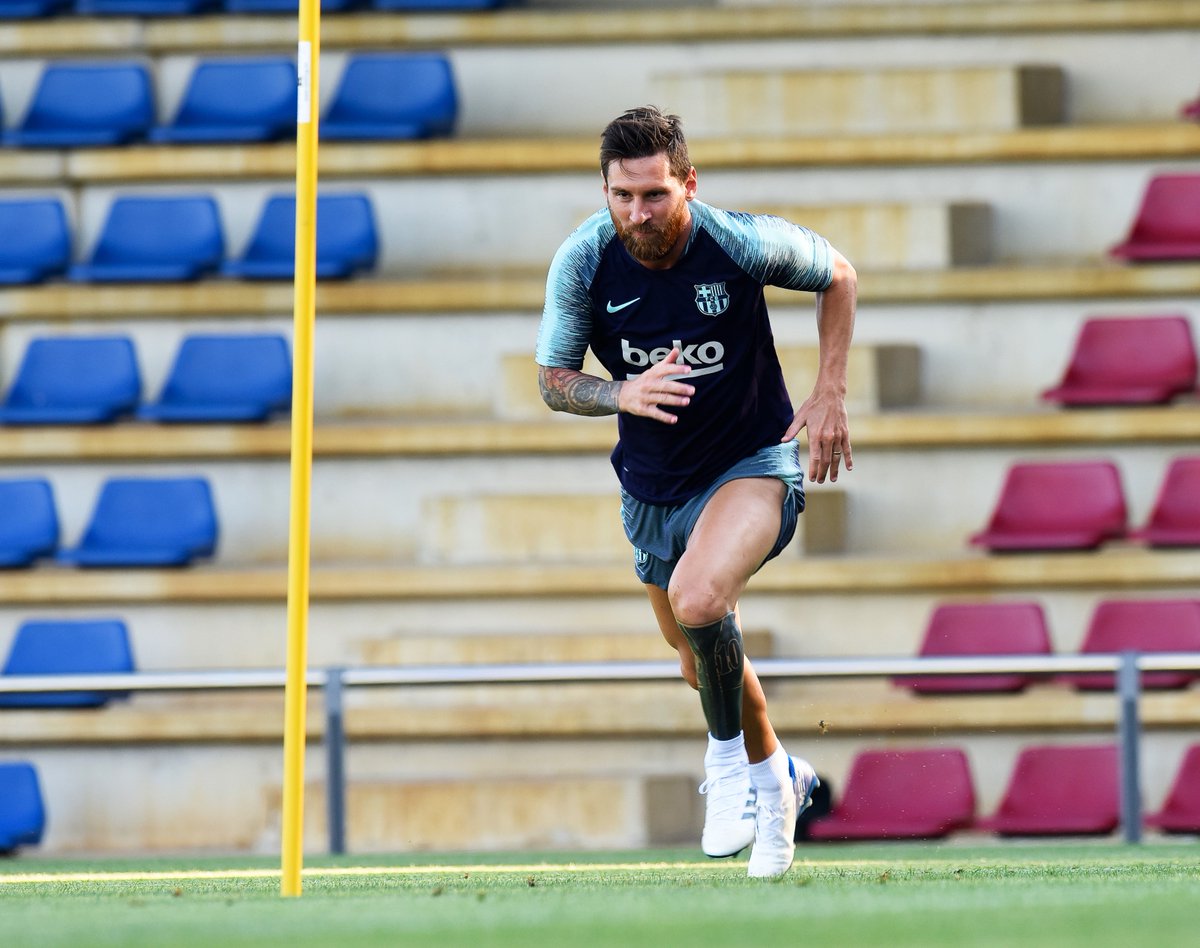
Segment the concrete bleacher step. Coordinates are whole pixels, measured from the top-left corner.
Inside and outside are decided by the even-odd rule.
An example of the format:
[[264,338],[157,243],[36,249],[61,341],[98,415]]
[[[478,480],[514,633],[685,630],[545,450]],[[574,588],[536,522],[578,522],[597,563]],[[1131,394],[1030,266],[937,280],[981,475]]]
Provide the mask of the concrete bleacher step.
[[[846,402],[848,410],[854,413],[875,413],[881,409],[913,406],[920,398],[920,351],[917,345],[864,343],[850,348]],[[521,420],[569,419],[566,413],[550,413],[540,395],[535,364],[528,353],[502,356],[500,370],[501,388],[498,409],[501,418]],[[777,349],[787,388],[797,403],[811,391],[817,376],[819,349],[816,345],[800,346],[779,345]],[[604,378],[609,375],[589,351],[583,367],[584,372]]]
[[960,266],[981,266],[992,262],[992,208],[987,203],[962,201],[831,205],[774,204],[746,207],[750,211],[774,214],[803,225],[825,237],[859,268],[867,270],[944,269]]
[[42,153],[29,150],[0,149],[0,181],[7,183],[17,183],[36,184],[52,186],[64,179],[66,172],[66,154],[61,152]]
[[[327,17],[322,25],[322,46],[329,49],[375,47],[424,49],[433,46],[526,46],[624,43],[633,35],[643,42],[681,42],[926,35],[954,35],[1159,29],[1184,29],[1200,25],[1200,10],[1176,0],[1108,0],[1099,7],[1093,0],[1046,3],[987,2],[914,4],[894,2],[857,4],[753,4],[753,16],[737,3],[660,8],[519,9],[488,11],[487,15],[371,13]],[[285,51],[295,44],[295,24],[286,16],[212,15],[201,18],[59,18],[53,21],[21,21],[8,24],[0,39],[0,52],[75,53],[123,51],[151,53],[270,49]]]
[[[921,354],[919,345],[903,343],[863,343],[852,347],[848,358],[846,403],[848,412],[874,414],[884,410],[911,407],[919,402],[921,391]],[[796,405],[813,389],[817,378],[819,346],[778,345],[777,349],[786,384]]]
[[[448,634],[440,630],[435,634],[413,634],[370,637],[360,642],[357,650],[363,662],[373,665],[429,665],[630,661],[669,661],[675,654],[658,631],[582,633],[578,632],[485,634],[457,633]],[[756,657],[772,655],[773,640],[770,631],[749,629],[743,632],[746,653]]]
[[[406,689],[407,696],[371,695],[365,702],[352,692],[343,716],[349,744],[389,741],[436,741],[685,739],[703,733],[704,720],[697,695],[680,680],[653,685],[635,683],[515,685]],[[842,682],[835,686],[769,681],[771,718],[778,732],[805,738],[847,739],[875,735],[920,736],[955,734],[1021,733],[1035,728],[1061,732],[1112,731],[1119,719],[1120,704],[1113,692],[1075,692],[1065,687],[1035,684],[1021,694],[966,694],[916,697],[884,682]],[[273,745],[281,739],[283,694],[264,694],[257,700],[219,696],[201,706],[187,697],[139,697],[96,710],[4,710],[0,747],[55,747],[122,745],[130,748],[181,745]],[[1139,702],[1140,720],[1147,729],[1192,731],[1200,722],[1200,688],[1169,692],[1143,692]],[[318,704],[312,704],[306,719],[307,739],[315,745],[322,741],[326,724]],[[620,708],[652,709],[653,713],[622,713]]]
[[[1166,408],[1095,409],[1084,412],[1037,410],[1001,412],[902,412],[855,415],[851,421],[854,447],[888,449],[1081,446],[1085,445],[1188,444],[1200,437],[1200,405],[1184,403]],[[365,422],[319,419],[314,429],[314,453],[316,460],[341,458],[482,456],[515,454],[544,455],[608,454],[616,439],[614,420],[546,417],[527,421],[441,418],[405,418]],[[116,424],[110,427],[0,428],[0,460],[14,465],[53,461],[146,461],[284,459],[289,456],[291,432],[285,421],[258,426]]]
[[[972,594],[1048,590],[1191,590],[1200,582],[1200,552],[1192,550],[1155,550],[1119,546],[1097,552],[1000,556],[962,555],[914,557],[882,556],[831,556],[777,559],[767,564],[750,585],[755,594]],[[627,564],[456,566],[452,569],[424,566],[342,566],[315,562],[311,573],[311,600],[322,603],[511,600],[568,597],[624,597],[642,594]],[[284,602],[288,577],[282,565],[233,567],[199,566],[184,570],[74,570],[50,567],[0,573],[0,607],[110,606],[117,604],[216,604]]]
[[[525,849],[614,849],[694,843],[703,823],[703,800],[698,794],[693,776],[583,776],[505,777],[411,781],[349,780],[346,789],[346,847],[356,852],[520,850]],[[318,841],[327,837],[327,809],[324,783],[311,782],[306,789],[305,836]],[[282,799],[272,794],[270,809],[279,812]]]
[[[552,737],[687,737],[704,728],[697,694],[680,681],[653,685],[622,684],[573,686],[563,694],[564,686],[497,686],[489,690],[482,686],[460,699],[449,693],[421,703],[399,703],[392,699],[345,711],[347,732],[351,738],[374,739]],[[1036,685],[1018,695],[956,695],[945,697],[917,697],[874,680],[821,687],[801,682],[769,682],[771,721],[781,733],[806,736],[924,735],[952,733],[1018,732],[1039,727],[1062,731],[1113,730],[1121,710],[1115,695],[1105,692],[1080,693],[1050,685]],[[1200,689],[1175,692],[1146,692],[1140,699],[1141,722],[1146,728],[1188,730],[1200,723]],[[616,707],[652,707],[655,714],[617,714]]]
[[[755,213],[772,214],[800,224],[820,234],[853,262],[857,269],[866,271],[947,269],[958,266],[981,266],[993,262],[992,207],[984,202],[923,200],[910,202],[811,204],[788,203],[750,204],[738,209]],[[596,208],[579,206],[572,216],[581,221]]]
[[[1175,298],[1200,294],[1200,264],[1190,263],[1119,266],[1093,260],[1059,264],[964,267],[945,270],[866,271],[859,274],[859,304],[981,302],[1006,303],[1046,300],[1102,300]],[[294,299],[291,283],[242,283],[214,279],[192,284],[105,286],[51,284],[0,290],[0,323],[17,320],[47,322],[84,319],[106,322],[169,318],[179,320],[243,320],[292,314]],[[319,283],[316,288],[316,310],[329,320],[344,315],[404,315],[541,313],[545,292],[545,276],[511,273]],[[810,297],[768,287],[766,300],[774,306],[805,305]]]
[[[690,150],[694,164],[704,170],[824,167],[912,166],[970,163],[1049,162],[1150,159],[1161,161],[1193,157],[1200,134],[1194,123],[1162,122],[1158,123],[1118,123],[1021,128],[1005,132],[949,132],[846,134],[799,137],[699,139]],[[469,138],[374,144],[370,148],[334,142],[320,146],[319,173],[323,179],[361,179],[397,176],[488,174],[540,175],[548,173],[595,172],[597,157],[595,138],[549,136]],[[284,144],[257,145],[171,146],[136,145],[49,153],[34,160],[23,154],[12,155],[2,167],[10,184],[97,185],[101,183],[255,179],[285,179],[294,174],[295,146]]]
[[[573,564],[631,561],[632,551],[620,522],[620,501],[613,491],[603,494],[475,494],[429,498],[422,504],[420,561],[447,565],[540,563]],[[795,539],[783,556],[836,553],[844,550],[846,498],[844,492],[834,489],[811,493],[804,514],[799,520]]]
[[1054,125],[1063,121],[1065,110],[1065,80],[1061,68],[1053,65],[1028,64],[1013,66],[973,66],[953,68],[905,68],[793,70],[690,70],[658,74],[651,83],[655,100],[686,116],[690,140],[728,136],[781,137],[800,135],[1006,131],[1033,126]]

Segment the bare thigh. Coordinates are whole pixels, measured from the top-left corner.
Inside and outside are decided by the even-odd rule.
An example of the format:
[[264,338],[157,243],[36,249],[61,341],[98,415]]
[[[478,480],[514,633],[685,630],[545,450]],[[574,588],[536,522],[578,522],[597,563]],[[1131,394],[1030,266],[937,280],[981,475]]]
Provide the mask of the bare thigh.
[[[776,479],[752,478],[731,481],[721,487],[705,507],[689,539],[687,550],[674,571],[670,593],[652,584],[644,584],[657,622],[666,642],[679,654],[682,675],[694,689],[698,687],[694,659],[690,645],[677,623],[697,625],[717,620],[731,611],[738,613],[737,601],[747,582],[773,548],[778,538],[785,485]],[[692,590],[697,582],[702,589],[715,591],[717,595],[707,600],[716,612],[710,619],[688,621],[679,615],[677,603],[687,598],[682,592]],[[682,578],[679,570],[686,566]]]
[[695,524],[684,553],[675,567],[667,595],[673,617],[686,625],[704,625],[716,621],[735,609],[746,584],[774,547],[779,536],[786,485],[776,478],[744,478],[727,482],[714,493]]

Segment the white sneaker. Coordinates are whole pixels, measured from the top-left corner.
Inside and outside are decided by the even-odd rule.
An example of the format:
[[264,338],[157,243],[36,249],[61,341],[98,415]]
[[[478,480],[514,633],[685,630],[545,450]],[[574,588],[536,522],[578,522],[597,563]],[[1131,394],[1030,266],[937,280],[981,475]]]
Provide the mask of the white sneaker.
[[794,837],[797,817],[811,805],[813,790],[821,784],[811,765],[802,759],[789,757],[790,788],[785,786],[778,806],[759,802],[755,824],[755,841],[748,863],[748,876],[758,878],[774,878],[782,875],[791,867],[795,848]]
[[756,792],[750,783],[748,768],[744,763],[739,766],[706,768],[706,778],[699,788],[699,792],[705,796],[705,819],[701,842],[703,852],[710,857],[719,858],[734,855],[753,843],[755,837],[756,805]]

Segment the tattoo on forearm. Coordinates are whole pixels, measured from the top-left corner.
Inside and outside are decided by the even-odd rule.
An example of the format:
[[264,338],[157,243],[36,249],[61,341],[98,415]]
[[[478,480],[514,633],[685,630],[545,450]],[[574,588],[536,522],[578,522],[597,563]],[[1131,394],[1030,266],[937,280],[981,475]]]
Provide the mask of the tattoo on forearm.
[[607,381],[573,370],[557,368],[543,368],[539,373],[539,385],[543,400],[553,410],[588,416],[603,416],[618,413],[618,394],[621,383],[616,381]]

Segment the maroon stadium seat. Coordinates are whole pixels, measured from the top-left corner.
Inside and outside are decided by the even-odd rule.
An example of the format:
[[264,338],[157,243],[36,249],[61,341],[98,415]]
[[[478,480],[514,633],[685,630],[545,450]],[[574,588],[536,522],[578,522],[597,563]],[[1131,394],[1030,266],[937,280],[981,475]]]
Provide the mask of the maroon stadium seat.
[[1166,174],[1153,177],[1148,184],[1135,219],[1125,240],[1109,251],[1114,257],[1130,261],[1188,259],[1200,259],[1200,174]]
[[[1116,653],[1128,650],[1143,652],[1183,652],[1200,651],[1200,599],[1174,599],[1170,600],[1110,600],[1099,603],[1094,611],[1080,651],[1085,654]],[[1142,687],[1153,689],[1175,689],[1188,687],[1197,677],[1196,673],[1187,671],[1143,672]],[[1062,678],[1081,690],[1113,690],[1115,677],[1112,673],[1067,674]]]
[[[1041,606],[1033,602],[1007,603],[959,603],[939,605],[930,617],[919,652],[919,656],[985,656],[1051,654],[1051,647],[1045,616]],[[1022,674],[983,674],[964,676],[899,676],[894,682],[921,694],[988,692],[1020,692],[1037,676]]]
[[841,800],[836,802],[828,815],[810,822],[807,835],[813,840],[936,838],[970,825],[975,815],[975,796],[966,755],[958,749],[915,749],[860,752],[855,758]]
[[974,826],[1003,836],[1092,835],[1112,833],[1119,824],[1120,805],[1118,752],[1115,745],[1087,745],[1083,746],[1037,746],[1025,748],[1019,755],[1002,800],[993,816],[979,820]]
[[1087,319],[1083,324],[1067,367],[1059,384],[1043,392],[1042,399],[1068,406],[1093,405],[1164,404],[1181,394],[1195,391],[1197,380],[1197,360],[1191,325],[1183,315],[1156,316]]
[[1130,533],[1130,537],[1156,547],[1189,546],[1200,545],[1200,456],[1175,458],[1168,466],[1146,525]]
[[1186,751],[1182,762],[1162,807],[1157,813],[1149,814],[1145,819],[1146,825],[1171,833],[1200,833],[1200,744],[1194,744]]
[[997,551],[1094,549],[1106,541],[1124,536],[1127,525],[1127,510],[1119,473],[1114,463],[1108,461],[1047,463],[1017,463],[1010,467],[993,513],[986,529],[972,536],[969,543]]

